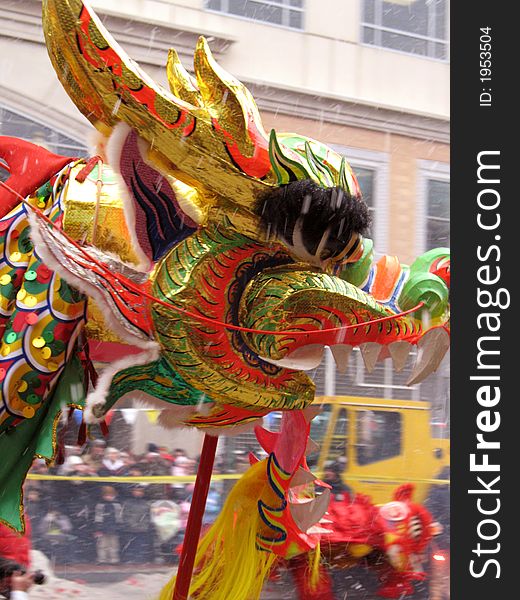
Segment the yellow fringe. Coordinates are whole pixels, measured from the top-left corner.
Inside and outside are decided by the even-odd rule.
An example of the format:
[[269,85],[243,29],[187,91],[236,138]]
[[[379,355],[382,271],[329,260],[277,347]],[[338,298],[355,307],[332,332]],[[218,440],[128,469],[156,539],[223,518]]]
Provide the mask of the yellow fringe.
[[[258,512],[257,503],[260,498],[272,500],[268,484],[266,470],[266,461],[260,461],[251,467],[234,486],[230,492],[219,516],[200,542],[195,561],[195,567],[190,589],[190,596],[202,600],[258,600],[265,580],[277,558],[275,554],[256,549],[256,534],[265,530]],[[175,582],[175,577],[162,589],[159,600],[171,600]]]
[[314,550],[309,553],[309,566],[310,578],[309,576],[310,589],[314,591],[317,587],[320,579],[320,559],[321,561],[320,543],[318,542]]

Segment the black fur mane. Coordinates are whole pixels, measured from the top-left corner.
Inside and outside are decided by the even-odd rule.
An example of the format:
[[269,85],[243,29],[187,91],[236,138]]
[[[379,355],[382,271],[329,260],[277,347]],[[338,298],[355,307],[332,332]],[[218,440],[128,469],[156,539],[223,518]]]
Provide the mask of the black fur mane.
[[370,217],[368,207],[360,197],[351,195],[338,187],[324,188],[309,180],[301,180],[278,187],[261,196],[256,202],[255,210],[260,217],[263,229],[268,235],[280,238],[291,244],[295,226],[298,221],[301,225],[302,237],[305,248],[310,254],[315,254],[325,231],[329,229],[329,235],[321,254],[321,259],[331,258],[340,254],[354,234],[364,234],[370,226]]

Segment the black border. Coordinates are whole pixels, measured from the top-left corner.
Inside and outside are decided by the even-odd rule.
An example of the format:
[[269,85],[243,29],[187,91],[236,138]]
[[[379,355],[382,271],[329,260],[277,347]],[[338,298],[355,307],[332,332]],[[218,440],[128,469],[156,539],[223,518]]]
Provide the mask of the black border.
[[[520,432],[517,414],[519,377],[515,377],[515,369],[520,372],[520,353],[515,348],[520,331],[515,314],[516,293],[512,289],[520,274],[516,257],[520,242],[520,235],[516,233],[520,199],[512,183],[520,173],[519,149],[515,147],[519,132],[518,117],[520,102],[515,89],[520,71],[518,63],[520,31],[513,13],[514,3],[452,0],[451,9],[451,207],[453,266],[452,288],[451,405],[452,428],[451,513],[451,598],[455,600],[500,600],[520,597],[516,576],[520,576],[520,566],[514,567],[519,560],[516,539],[520,534],[520,519],[513,512],[519,501],[513,486],[518,481]],[[500,441],[500,450],[489,451],[489,461],[500,465],[498,494],[481,495],[483,506],[492,507],[495,498],[500,498],[500,509],[494,517],[500,525],[500,534],[494,542],[481,541],[477,533],[478,523],[487,517],[479,513],[477,506],[479,495],[467,493],[471,489],[478,488],[477,475],[489,482],[491,475],[470,471],[470,454],[476,452],[477,414],[483,409],[476,400],[477,389],[486,382],[471,381],[470,376],[485,373],[477,370],[477,339],[484,335],[498,335],[501,401],[493,410],[500,412],[500,429],[486,437]],[[488,263],[500,267],[501,278],[494,289],[501,287],[511,291],[511,306],[507,309],[496,309],[500,314],[500,330],[494,334],[477,329],[477,315],[488,310],[477,306],[478,268],[484,264],[477,256],[477,246],[488,247],[494,243],[500,246],[500,261],[494,252]],[[477,196],[483,185],[477,182],[478,153],[490,150],[499,150],[500,184],[492,186],[500,193],[500,225],[495,231],[484,231],[477,225]],[[491,83],[480,81],[480,27],[491,27],[492,47]],[[470,572],[470,561],[476,558],[475,570],[481,572],[486,557],[496,559],[500,565],[500,577],[496,579],[497,565],[488,565],[482,578],[473,577]],[[492,548],[500,542],[500,551],[478,557],[472,552],[480,540],[482,547]],[[484,88],[491,88],[492,97],[491,106],[480,106],[480,95]]]

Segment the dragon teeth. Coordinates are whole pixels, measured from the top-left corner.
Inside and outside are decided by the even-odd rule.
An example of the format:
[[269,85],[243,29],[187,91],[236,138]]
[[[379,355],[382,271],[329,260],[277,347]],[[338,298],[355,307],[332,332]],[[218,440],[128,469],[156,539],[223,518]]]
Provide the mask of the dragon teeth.
[[315,481],[316,477],[309,471],[300,467],[299,467],[296,473],[291,481],[291,487],[298,487],[303,485],[307,485]]
[[450,345],[450,337],[445,329],[439,327],[431,330],[424,335],[418,342],[418,357],[414,369],[410,378],[406,385],[413,385],[421,382],[429,375],[437,370]]
[[313,439],[309,437],[307,441],[307,447],[306,445],[305,455],[307,456],[314,453],[319,451],[320,447]]
[[320,496],[313,500],[297,503],[289,503],[290,512],[293,519],[296,524],[301,531],[306,532],[313,526],[316,525],[327,511],[330,499],[330,490],[326,489]]
[[392,343],[388,346],[389,352],[391,356],[395,370],[399,372],[405,367],[409,354],[413,346],[409,343],[405,341],[398,341]]
[[348,367],[348,361],[352,351],[353,347],[349,345],[343,344],[336,344],[338,345],[331,346],[330,349],[333,355],[336,365],[337,369],[339,373],[345,373]]
[[365,366],[368,372],[371,373],[373,370],[381,352],[382,347],[380,344],[373,342],[367,342],[360,345],[360,349]]
[[291,369],[301,370],[305,371],[314,369],[319,366],[322,361],[324,350],[324,344],[310,344],[296,349],[295,351],[281,359],[273,360],[268,358],[262,357],[266,361],[279,366]]

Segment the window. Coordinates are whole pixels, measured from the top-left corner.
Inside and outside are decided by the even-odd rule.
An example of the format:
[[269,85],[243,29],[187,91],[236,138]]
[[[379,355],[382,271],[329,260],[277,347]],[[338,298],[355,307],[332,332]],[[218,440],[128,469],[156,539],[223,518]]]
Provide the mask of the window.
[[346,457],[347,451],[348,416],[346,408],[340,408],[335,415],[336,419],[334,424],[334,428],[332,432],[327,459],[327,461],[337,461],[342,458]]
[[303,17],[304,11],[303,4],[303,0],[207,0],[206,7],[211,10],[271,24],[279,25],[299,30],[303,29]]
[[368,206],[372,219],[372,224],[366,236],[374,241],[374,250],[380,253],[385,253],[387,248],[388,218],[387,214],[388,200],[388,155],[382,152],[365,150],[336,145],[330,145],[333,149],[346,158],[358,180],[364,200]]
[[427,222],[426,226],[427,232],[426,249],[430,249],[440,247],[449,247],[450,243],[449,201],[450,185],[448,181],[432,179],[427,179]]
[[363,0],[362,39],[363,43],[427,57],[443,60],[448,60],[448,0],[396,0],[392,2],[383,0]]
[[321,407],[321,412],[317,414],[311,422],[310,436],[315,442],[320,443],[324,439],[327,429],[329,422],[331,410],[331,404],[323,404]]
[[42,146],[55,153],[67,156],[86,156],[88,152],[85,146],[73,139],[61,133],[30,118],[4,107],[0,106],[0,135],[18,137]]
[[356,456],[358,464],[362,466],[370,464],[378,461],[385,460],[398,456],[401,452],[402,422],[402,418],[400,414],[396,412],[375,410],[361,410],[356,413],[356,435],[357,439],[356,450]]
[[434,161],[418,160],[418,172],[417,207],[418,211],[417,224],[417,239],[416,254],[419,255],[430,249],[438,247],[449,247],[450,243],[450,184],[449,180],[450,174],[449,165]]
[[374,194],[376,171],[373,169],[352,166],[361,189],[363,198],[369,209],[372,225],[369,232],[367,233],[367,237],[374,239],[373,229],[373,225],[375,222],[375,217]]

